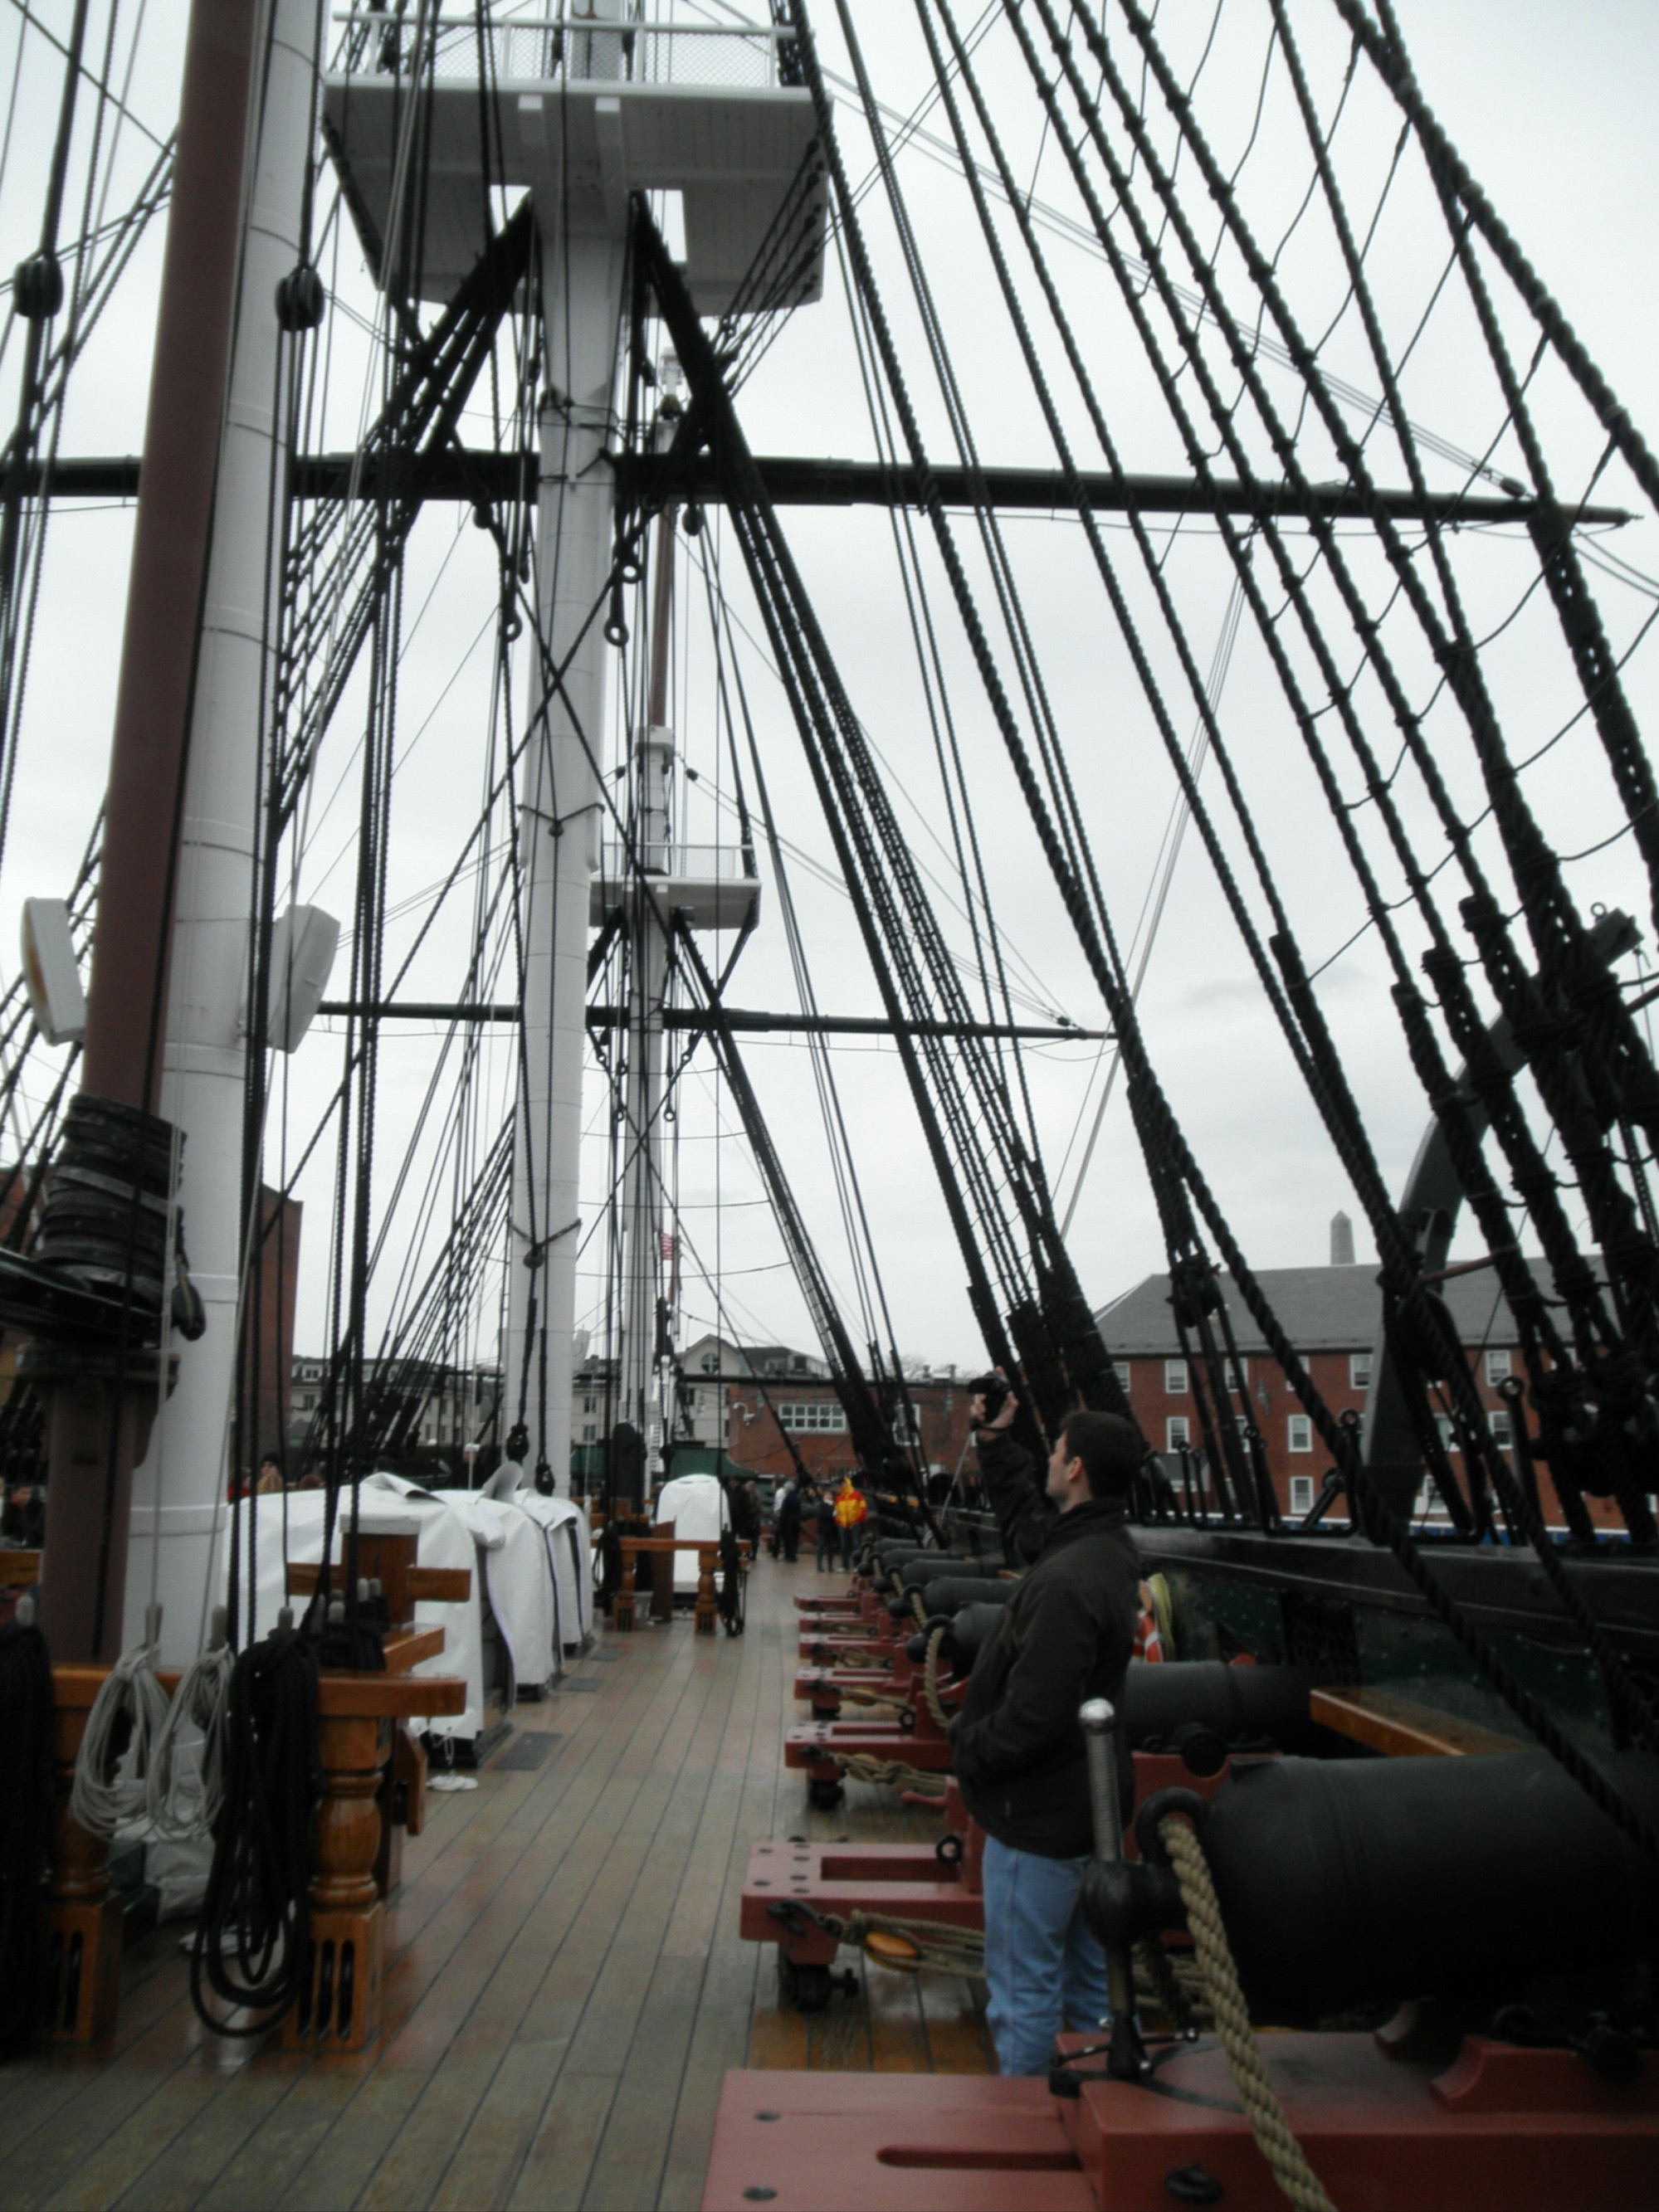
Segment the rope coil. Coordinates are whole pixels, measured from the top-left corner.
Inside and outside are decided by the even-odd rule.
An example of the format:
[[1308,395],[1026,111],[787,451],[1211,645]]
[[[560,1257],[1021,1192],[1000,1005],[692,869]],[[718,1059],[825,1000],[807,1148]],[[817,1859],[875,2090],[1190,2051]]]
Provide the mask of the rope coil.
[[[156,1735],[147,1777],[147,1814],[156,1835],[169,1841],[190,1841],[210,1833],[223,1801],[228,1702],[235,1655],[222,1639],[193,1661],[181,1679]],[[186,1727],[200,1733],[200,1750],[194,1778],[179,1764]]]
[[922,1676],[923,1692],[929,1714],[941,1732],[947,1732],[953,1716],[944,1705],[937,1692],[940,1650],[948,1630],[948,1624],[939,1623],[928,1634],[924,1656]]
[[[158,1609],[152,1607],[147,1613],[145,1640],[131,1648],[117,1661],[98,1690],[78,1749],[70,1797],[71,1815],[90,1835],[111,1838],[119,1824],[146,1812],[155,1751],[167,1717],[169,1701],[154,1671],[160,1659]],[[125,1771],[116,1774],[115,1735],[122,1717],[131,1718],[131,1734],[119,1761]]]
[[879,1786],[896,1787],[917,1796],[921,1802],[942,1807],[946,1801],[938,1786],[945,1778],[937,1771],[922,1770],[898,1760],[884,1760],[864,1754],[831,1752],[826,1755],[845,1777]]

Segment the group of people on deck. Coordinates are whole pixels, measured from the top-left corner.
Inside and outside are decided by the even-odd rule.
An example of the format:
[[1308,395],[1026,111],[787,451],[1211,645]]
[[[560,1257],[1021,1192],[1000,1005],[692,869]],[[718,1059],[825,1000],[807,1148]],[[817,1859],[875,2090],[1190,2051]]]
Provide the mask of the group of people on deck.
[[838,1559],[842,1570],[852,1569],[858,1528],[867,1517],[866,1500],[847,1474],[832,1496],[807,1479],[799,1483],[792,1477],[779,1489],[775,1504],[775,1554],[791,1563],[795,1562],[803,1533],[810,1524],[815,1535],[817,1571],[834,1570]]

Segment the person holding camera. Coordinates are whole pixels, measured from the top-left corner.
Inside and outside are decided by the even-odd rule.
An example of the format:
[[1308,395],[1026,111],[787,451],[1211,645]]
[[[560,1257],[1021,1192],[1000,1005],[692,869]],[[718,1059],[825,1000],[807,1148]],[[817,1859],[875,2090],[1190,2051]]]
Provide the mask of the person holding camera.
[[[1010,1565],[1025,1569],[1017,1590],[979,1654],[951,1733],[954,1768],[965,1808],[988,1835],[983,1863],[988,2023],[1003,2075],[1047,2074],[1054,2034],[1064,2026],[1088,2033],[1102,2024],[1108,2008],[1103,1952],[1079,1912],[1079,1890],[1093,1848],[1085,1747],[1077,1715],[1085,1700],[1104,1697],[1120,1711],[1139,1615],[1140,1564],[1126,1517],[1126,1502],[1146,1449],[1133,1425],[1119,1417],[1079,1409],[1060,1427],[1045,1471],[1011,1432],[1018,1402],[1000,1378],[969,1402],[979,1464]],[[1127,1820],[1133,1805],[1133,1765],[1120,1727],[1117,1746],[1120,1803]]]

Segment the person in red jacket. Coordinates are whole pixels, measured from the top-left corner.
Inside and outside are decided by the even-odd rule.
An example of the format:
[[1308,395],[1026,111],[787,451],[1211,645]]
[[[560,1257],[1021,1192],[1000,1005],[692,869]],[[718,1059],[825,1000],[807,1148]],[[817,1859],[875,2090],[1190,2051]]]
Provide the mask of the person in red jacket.
[[834,1501],[834,1520],[840,1534],[841,1562],[843,1570],[850,1571],[854,1562],[856,1531],[867,1516],[867,1506],[865,1498],[854,1485],[849,1474],[845,1476]]

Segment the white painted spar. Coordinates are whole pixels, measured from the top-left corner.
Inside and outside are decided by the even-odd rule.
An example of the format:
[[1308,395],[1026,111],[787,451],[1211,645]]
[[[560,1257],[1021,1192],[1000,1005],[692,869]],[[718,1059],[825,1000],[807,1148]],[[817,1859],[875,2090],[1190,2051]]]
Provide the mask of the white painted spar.
[[220,458],[181,835],[161,1112],[185,1133],[180,1192],[192,1279],[203,1299],[208,1326],[197,1343],[177,1342],[179,1385],[157,1417],[146,1457],[134,1474],[123,1644],[129,1640],[154,1588],[164,1607],[161,1656],[167,1665],[185,1664],[202,1646],[223,1571],[213,1556],[227,1521],[228,1442],[238,1330],[243,1111],[246,1050],[243,1012],[261,777],[260,733],[267,726],[280,511],[271,495],[277,356],[276,288],[297,262],[301,194],[309,152],[318,9],[313,0],[269,0],[270,38],[258,37],[265,66],[255,75],[239,302]]

